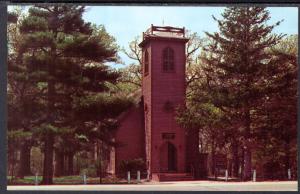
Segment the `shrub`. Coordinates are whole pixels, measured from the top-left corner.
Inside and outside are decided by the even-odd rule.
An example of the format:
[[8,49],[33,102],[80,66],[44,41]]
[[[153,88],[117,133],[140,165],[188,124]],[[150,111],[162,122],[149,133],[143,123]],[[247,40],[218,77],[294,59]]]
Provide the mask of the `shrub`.
[[85,168],[80,171],[81,176],[82,175],[85,174],[89,177],[97,177],[97,167],[93,165],[91,165],[87,168]]
[[136,158],[138,159],[126,160],[122,160],[120,163],[119,167],[120,173],[124,176],[126,176],[126,174],[129,170],[131,172],[129,173],[135,174],[138,170],[142,172],[143,171],[147,168],[145,168],[145,163],[143,159],[141,158]]
[[270,161],[268,162],[263,165],[264,171],[264,176],[265,178],[269,178],[274,179],[283,178],[282,171],[280,165],[281,164],[277,161]]

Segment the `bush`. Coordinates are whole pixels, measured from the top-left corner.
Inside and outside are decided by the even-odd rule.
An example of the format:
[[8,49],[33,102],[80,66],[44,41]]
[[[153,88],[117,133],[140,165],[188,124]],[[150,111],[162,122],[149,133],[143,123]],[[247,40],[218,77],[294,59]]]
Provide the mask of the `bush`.
[[122,175],[125,176],[126,176],[127,172],[130,171],[130,173],[134,174],[138,171],[142,171],[141,172],[145,170],[146,169],[144,160],[141,158],[136,158],[138,159],[127,160],[123,160],[120,162],[119,169]]
[[270,161],[268,162],[263,165],[264,173],[264,177],[267,178],[276,179],[280,179],[284,178],[284,175],[281,167],[279,162],[277,161]]
[[97,177],[97,170],[98,170],[96,166],[92,165],[91,165],[87,168],[85,168],[80,171],[80,174],[82,175],[86,174],[88,177]]

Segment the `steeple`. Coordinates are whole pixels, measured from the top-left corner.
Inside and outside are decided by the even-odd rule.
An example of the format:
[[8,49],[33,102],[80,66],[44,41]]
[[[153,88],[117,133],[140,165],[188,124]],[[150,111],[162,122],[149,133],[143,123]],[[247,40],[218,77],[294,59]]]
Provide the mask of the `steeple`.
[[176,27],[166,26],[157,26],[151,25],[143,34],[143,40],[139,45],[142,49],[142,69],[143,73],[142,80],[142,91],[144,102],[145,127],[146,161],[148,169],[154,177],[159,173],[172,172],[176,172],[181,173],[186,172],[186,146],[185,131],[176,123],[175,116],[175,111],[176,107],[184,105],[185,99],[185,64],[186,60],[185,49],[185,45],[188,40],[185,36],[185,29]]

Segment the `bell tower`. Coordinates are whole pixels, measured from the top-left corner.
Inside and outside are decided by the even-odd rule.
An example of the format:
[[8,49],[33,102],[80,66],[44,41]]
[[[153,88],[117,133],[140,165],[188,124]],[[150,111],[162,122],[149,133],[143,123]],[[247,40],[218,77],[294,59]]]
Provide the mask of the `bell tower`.
[[142,49],[142,92],[144,104],[145,126],[146,160],[147,168],[153,180],[160,173],[182,173],[186,172],[186,139],[185,130],[180,127],[176,122],[175,118],[176,112],[176,107],[184,105],[186,88],[185,79],[185,65],[186,61],[185,46],[188,40],[185,36],[185,29],[166,26],[151,26],[147,31],[143,33],[143,40],[139,45]]

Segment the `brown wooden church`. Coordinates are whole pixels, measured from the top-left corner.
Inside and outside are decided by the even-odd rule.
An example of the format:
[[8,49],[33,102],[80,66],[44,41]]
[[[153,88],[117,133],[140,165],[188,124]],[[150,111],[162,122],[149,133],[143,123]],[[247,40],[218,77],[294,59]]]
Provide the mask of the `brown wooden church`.
[[138,105],[123,113],[120,119],[120,126],[115,135],[115,141],[122,144],[114,148],[111,153],[110,163],[110,167],[113,174],[118,174],[121,160],[130,160],[138,158],[143,158],[146,164],[146,168],[152,180],[162,181],[165,180],[188,180],[205,176],[205,171],[206,167],[205,162],[199,152],[198,133],[191,130],[185,130],[178,125],[175,120],[175,111],[176,107],[185,105],[186,81],[185,83],[186,44],[189,39],[185,37],[185,29],[166,26],[151,26],[143,35],[143,40],[139,45],[142,50],[142,88],[140,98]]

